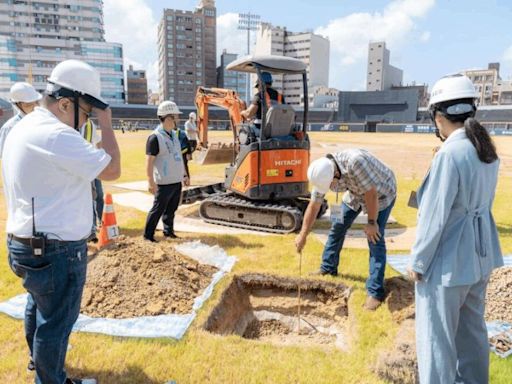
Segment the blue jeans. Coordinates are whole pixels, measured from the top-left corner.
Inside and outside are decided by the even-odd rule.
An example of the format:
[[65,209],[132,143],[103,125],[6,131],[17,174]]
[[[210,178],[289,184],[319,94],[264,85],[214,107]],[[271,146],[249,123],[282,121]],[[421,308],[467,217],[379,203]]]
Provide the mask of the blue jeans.
[[45,256],[41,257],[34,257],[30,246],[11,239],[7,241],[9,253],[9,264],[14,273],[22,279],[24,288],[28,291],[28,299],[25,314],[25,335],[36,369],[35,384],[63,384],[66,378],[64,366],[69,336],[73,326],[79,314],[82,294],[86,278],[87,260],[87,248],[85,240],[64,242],[50,241],[46,242]]
[[[377,218],[377,222],[381,236],[380,240],[376,244],[368,242],[370,251],[369,276],[366,282],[366,288],[369,295],[381,300],[385,297],[384,286],[384,276],[386,261],[385,228],[389,216],[394,205],[394,200],[388,207],[380,211]],[[354,221],[361,211],[361,209],[354,211],[343,202],[342,207],[344,223],[333,223],[331,227],[325,247],[322,256],[322,263],[320,269],[323,271],[334,275],[338,273],[338,268],[340,256],[346,234]]]

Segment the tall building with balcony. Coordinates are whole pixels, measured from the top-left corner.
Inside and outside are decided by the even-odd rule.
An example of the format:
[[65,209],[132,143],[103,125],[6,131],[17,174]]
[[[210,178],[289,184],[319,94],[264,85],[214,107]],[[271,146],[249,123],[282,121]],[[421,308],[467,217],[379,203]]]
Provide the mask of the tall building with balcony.
[[501,79],[499,73],[500,66],[499,63],[489,63],[487,69],[473,69],[465,70],[461,72],[469,78],[475,86],[475,88],[479,95],[479,105],[495,105],[500,104],[500,100],[498,83],[501,83]]
[[159,80],[160,100],[173,100],[179,105],[193,105],[197,86],[216,87],[216,9],[214,0],[201,0],[194,11],[164,9],[163,16],[159,24],[158,33]]
[[142,70],[134,70],[132,65],[130,65],[127,74],[127,104],[148,104],[148,90],[147,85],[146,71]]
[[[255,55],[276,55],[290,57],[299,59],[303,61],[307,64],[308,88],[312,89],[315,87],[328,87],[329,79],[329,66],[330,44],[328,39],[310,32],[301,32],[297,33],[286,30],[286,28],[274,27],[268,23],[262,23],[257,31]],[[282,92],[287,103],[293,105],[303,105],[303,98],[302,75],[285,74],[287,75],[273,75],[273,87]]]
[[403,81],[403,72],[400,68],[395,67],[390,64],[390,52],[386,47],[386,42],[375,42],[369,44],[368,56],[367,79],[367,91],[383,91],[393,89],[391,88],[401,86]]
[[225,88],[235,90],[241,100],[246,100],[246,91],[247,77],[245,73],[233,71],[227,71],[226,66],[237,59],[237,54],[229,53],[225,50],[224,50],[220,58],[220,65],[217,69],[217,86],[220,88]]
[[15,81],[30,81],[40,92],[46,88],[46,81],[52,70],[59,62],[68,59],[77,59],[82,60],[97,68],[101,74],[102,88],[102,96],[111,104],[124,103],[125,98],[124,89],[123,51],[121,44],[106,42],[104,37],[103,18],[103,2],[99,0],[61,0],[57,2],[52,0],[24,1],[5,0],[0,3],[0,97],[8,97],[10,87]]

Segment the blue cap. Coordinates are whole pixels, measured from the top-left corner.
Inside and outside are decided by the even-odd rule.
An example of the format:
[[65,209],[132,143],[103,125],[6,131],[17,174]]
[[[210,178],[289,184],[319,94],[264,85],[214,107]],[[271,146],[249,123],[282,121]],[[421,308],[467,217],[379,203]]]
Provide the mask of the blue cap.
[[[267,85],[271,85],[273,81],[271,73],[267,72],[262,72],[261,75],[261,80]],[[257,79],[254,86],[257,87],[259,86],[258,80]]]

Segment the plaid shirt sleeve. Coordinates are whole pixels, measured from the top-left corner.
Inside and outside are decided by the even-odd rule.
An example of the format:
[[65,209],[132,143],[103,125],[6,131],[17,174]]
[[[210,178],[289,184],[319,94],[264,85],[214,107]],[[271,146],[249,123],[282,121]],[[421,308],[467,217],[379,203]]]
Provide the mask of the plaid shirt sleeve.
[[316,203],[322,203],[324,199],[325,195],[326,194],[322,194],[317,191],[316,188],[313,188],[311,194],[311,201],[315,202]]
[[356,157],[352,165],[352,173],[358,188],[362,193],[365,193],[372,189],[372,187],[377,187],[378,182],[378,176],[373,170],[372,164],[366,159],[362,157]]

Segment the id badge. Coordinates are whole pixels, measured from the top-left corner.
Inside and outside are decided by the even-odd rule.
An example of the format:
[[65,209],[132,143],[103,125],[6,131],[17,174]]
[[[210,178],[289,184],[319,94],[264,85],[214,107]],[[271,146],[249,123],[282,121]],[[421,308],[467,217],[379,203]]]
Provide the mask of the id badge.
[[341,204],[332,204],[330,207],[330,221],[333,223],[343,224],[344,222],[344,217],[343,213],[342,206]]
[[342,204],[338,203],[338,198],[339,194],[337,190],[336,193],[336,203],[331,205],[330,206],[330,221],[333,223],[343,224],[344,222],[344,217],[342,208]]
[[174,160],[178,162],[183,160],[182,159],[181,153],[174,152]]

